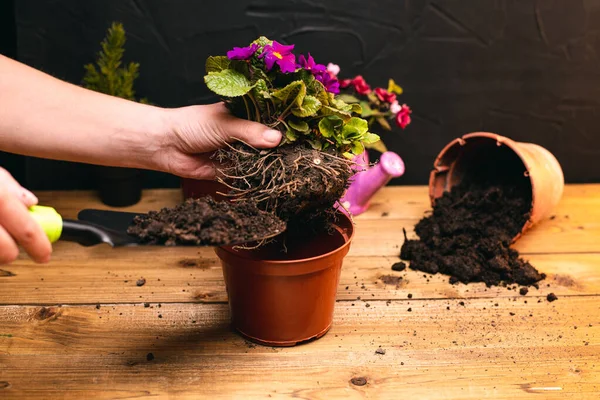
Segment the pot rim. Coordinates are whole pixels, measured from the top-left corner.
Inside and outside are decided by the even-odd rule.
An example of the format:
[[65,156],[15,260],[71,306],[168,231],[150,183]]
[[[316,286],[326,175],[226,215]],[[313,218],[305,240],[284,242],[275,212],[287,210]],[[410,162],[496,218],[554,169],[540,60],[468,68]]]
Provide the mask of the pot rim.
[[341,212],[337,214],[340,215],[344,221],[348,226],[349,233],[342,228],[339,222],[334,224],[335,229],[341,234],[344,240],[344,244],[326,253],[311,257],[286,260],[259,260],[249,257],[245,254],[233,250],[233,246],[224,246],[216,247],[214,251],[222,251],[236,258],[271,265],[282,265],[299,264],[314,261],[328,257],[345,250],[346,248],[350,246],[355,234],[354,223],[346,214]]

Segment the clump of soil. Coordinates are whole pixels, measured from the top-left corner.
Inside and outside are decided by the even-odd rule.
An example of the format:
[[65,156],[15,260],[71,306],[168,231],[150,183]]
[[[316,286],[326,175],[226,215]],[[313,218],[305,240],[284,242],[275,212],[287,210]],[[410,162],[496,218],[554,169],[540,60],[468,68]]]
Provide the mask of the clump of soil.
[[223,165],[219,170],[219,180],[230,189],[225,195],[235,201],[253,201],[264,211],[274,212],[277,216],[286,221],[291,220],[322,219],[332,212],[334,204],[341,198],[348,185],[352,173],[350,160],[326,151],[319,151],[300,145],[283,146],[267,150],[258,150],[242,144],[238,144],[217,151],[215,158]]
[[406,263],[402,262],[397,262],[392,265],[392,270],[400,272],[400,271],[404,271],[406,268]]
[[440,273],[450,275],[450,283],[484,282],[487,286],[516,283],[525,286],[533,285],[545,278],[545,274],[541,274],[528,262],[519,257],[519,253],[509,247],[514,236],[518,234],[529,217],[531,188],[523,185],[471,183],[455,187],[437,200],[431,215],[424,218],[416,225],[415,230],[421,240],[406,240],[401,250],[401,259],[411,261],[410,268],[433,274]]
[[159,211],[152,211],[145,215],[136,217],[129,228],[127,233],[138,238],[141,243],[146,244],[182,245],[212,245],[217,246],[229,244],[235,244],[259,241],[265,237],[285,230],[285,223],[272,214],[260,210],[251,202],[236,204],[225,201],[218,202],[209,197],[199,199],[189,199],[173,208],[164,208]]
[[547,296],[547,300],[548,302],[552,302],[558,299],[558,297],[553,293],[549,293]]

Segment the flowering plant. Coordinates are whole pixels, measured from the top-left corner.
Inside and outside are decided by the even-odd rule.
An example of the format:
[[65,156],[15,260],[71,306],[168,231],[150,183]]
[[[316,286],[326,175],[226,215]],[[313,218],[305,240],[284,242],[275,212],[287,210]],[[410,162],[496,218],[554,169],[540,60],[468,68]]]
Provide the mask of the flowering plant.
[[308,144],[315,150],[329,150],[350,158],[363,152],[366,146],[380,141],[379,136],[368,131],[369,126],[368,121],[360,117],[363,110],[358,101],[350,104],[339,97],[340,81],[322,64],[317,64],[310,54],[297,57],[293,53],[294,45],[284,45],[261,36],[247,47],[235,47],[224,56],[212,56],[207,59],[205,82],[210,90],[219,95],[236,116],[260,122],[270,127],[281,130],[284,134],[284,139],[279,146]]
[[[368,120],[369,127],[372,127],[375,122],[383,129],[388,131],[393,130],[388,120],[394,121],[397,126],[404,129],[411,123],[411,119],[410,115],[413,111],[405,104],[400,104],[397,97],[403,93],[403,89],[392,79],[389,80],[387,89],[381,87],[377,87],[373,90],[361,75],[359,75],[351,79],[344,79],[339,82],[343,93],[337,97],[348,104],[359,104],[361,107],[361,117]],[[387,150],[385,144],[381,140],[371,143],[366,143],[366,147],[382,152]],[[328,69],[333,76],[337,76],[340,70],[338,66],[333,64],[329,64]]]

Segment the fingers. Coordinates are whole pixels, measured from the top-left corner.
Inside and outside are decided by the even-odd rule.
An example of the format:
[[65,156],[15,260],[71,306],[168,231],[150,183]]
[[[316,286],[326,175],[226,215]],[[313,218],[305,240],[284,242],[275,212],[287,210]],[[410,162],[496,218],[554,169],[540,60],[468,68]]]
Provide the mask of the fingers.
[[222,139],[228,142],[232,142],[238,140],[257,148],[271,148],[276,146],[282,141],[282,134],[279,130],[272,129],[260,123],[235,117],[229,111],[224,104],[219,103],[207,106],[212,111],[214,120],[215,127],[213,134],[217,134]]
[[21,245],[34,261],[42,263],[49,261],[52,250],[51,245],[41,226],[29,213],[28,209],[21,200],[9,189],[4,185],[0,185],[0,226],[2,226],[4,233],[8,234],[12,238],[13,246],[4,236],[0,252],[9,259],[14,255],[14,243]]
[[0,186],[3,186],[16,197],[23,202],[26,207],[30,207],[37,204],[38,200],[36,196],[28,190],[24,188],[4,169],[0,167]]
[[16,244],[12,238],[4,228],[0,224],[0,265],[10,263],[14,261],[18,256],[19,250]]
[[270,129],[264,125],[256,122],[240,119],[233,117],[229,117],[223,122],[227,124],[225,129],[229,136],[228,141],[239,140],[256,148],[271,148],[276,146],[281,142],[282,136],[281,131]]

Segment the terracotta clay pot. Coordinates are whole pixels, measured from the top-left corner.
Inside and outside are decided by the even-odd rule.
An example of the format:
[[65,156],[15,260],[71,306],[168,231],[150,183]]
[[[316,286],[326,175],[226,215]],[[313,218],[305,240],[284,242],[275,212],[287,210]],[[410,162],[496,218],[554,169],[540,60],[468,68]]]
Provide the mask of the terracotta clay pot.
[[536,144],[516,142],[506,137],[492,133],[484,132],[478,132],[465,135],[450,142],[439,154],[435,161],[433,170],[430,175],[429,188],[430,198],[432,205],[443,193],[459,183],[468,175],[480,172],[482,164],[495,165],[494,170],[486,170],[497,178],[510,179],[517,183],[520,179],[526,179],[531,189],[531,203],[530,217],[523,227],[520,233],[514,238],[513,242],[539,221],[549,216],[562,197],[564,186],[564,176],[560,165],[556,158],[546,149]]
[[[343,259],[348,252],[354,233],[353,224],[345,214],[340,216],[333,233],[326,233],[304,237],[283,237],[285,233],[274,243],[253,250],[237,249],[230,247],[216,248],[215,252],[221,260],[228,295],[233,327],[250,340],[269,346],[293,346],[299,343],[319,338],[329,330],[332,323],[335,301]],[[282,250],[281,241],[285,238],[286,254]]]
[[224,200],[228,198],[217,193],[227,193],[228,188],[223,184],[213,180],[200,180],[184,178],[181,183],[184,199],[193,198],[201,198],[206,196],[210,196],[217,200]]

